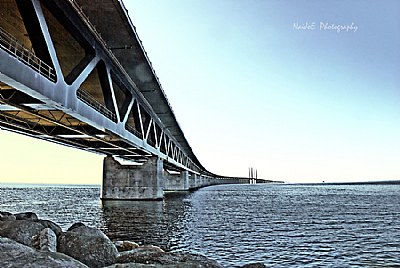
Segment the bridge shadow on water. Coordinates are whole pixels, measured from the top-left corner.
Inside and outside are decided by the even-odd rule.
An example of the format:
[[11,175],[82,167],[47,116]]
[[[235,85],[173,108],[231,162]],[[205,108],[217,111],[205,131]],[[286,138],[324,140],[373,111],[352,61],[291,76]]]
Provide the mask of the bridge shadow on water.
[[172,192],[166,194],[164,200],[160,201],[145,201],[113,200],[102,200],[101,205],[101,229],[111,240],[127,240],[135,242],[141,245],[154,245],[159,246],[165,250],[170,250],[177,249],[178,243],[182,241],[184,227],[190,203],[185,201],[191,193],[185,192]]

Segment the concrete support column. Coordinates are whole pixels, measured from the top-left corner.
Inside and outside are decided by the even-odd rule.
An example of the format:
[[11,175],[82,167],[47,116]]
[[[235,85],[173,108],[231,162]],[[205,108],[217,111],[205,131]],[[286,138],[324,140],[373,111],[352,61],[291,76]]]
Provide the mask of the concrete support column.
[[208,182],[209,182],[209,178],[207,177],[203,177],[201,182],[200,187],[204,187],[209,185]]
[[203,187],[205,179],[205,177],[203,176],[199,176],[197,180],[196,181],[196,188],[200,188]]
[[170,174],[167,172],[164,173],[165,183],[164,190],[169,191],[185,191],[189,189],[189,172],[185,170],[185,171],[180,172],[180,174]]
[[189,183],[189,189],[195,189],[196,187],[196,183],[198,175],[197,174],[193,174],[190,176]]
[[150,158],[147,162],[140,166],[134,165],[122,165],[111,156],[107,156],[103,162],[103,181],[101,197],[102,199],[127,200],[163,200],[163,189],[164,185],[163,180],[163,161],[157,157]]
[[214,185],[218,184],[219,179],[215,178],[212,178],[211,184],[212,183]]
[[211,185],[212,178],[208,177],[206,177],[203,183],[203,185],[208,185],[206,186]]

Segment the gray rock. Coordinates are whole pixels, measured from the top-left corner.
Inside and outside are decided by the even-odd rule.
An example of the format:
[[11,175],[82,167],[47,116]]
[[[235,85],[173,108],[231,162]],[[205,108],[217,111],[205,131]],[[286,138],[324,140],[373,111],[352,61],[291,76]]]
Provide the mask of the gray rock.
[[67,231],[71,231],[76,228],[85,226],[86,225],[80,222],[76,222],[78,223],[75,223],[70,227],[69,228]]
[[23,245],[12,240],[4,237],[0,237],[0,267],[17,268],[23,267],[32,268],[52,267],[53,268],[87,268],[87,266],[74,259],[70,257],[60,253],[46,252],[40,252],[27,246]]
[[132,263],[125,263],[121,264],[117,263],[119,264],[115,264],[105,267],[106,268],[164,268],[168,266],[154,264],[150,264]]
[[157,268],[164,267],[164,266],[149,264],[131,263],[122,263],[124,264],[116,263],[118,264],[114,264],[103,268]]
[[[121,252],[117,258],[116,262],[121,263],[131,263],[129,262],[145,263],[149,264],[150,263],[162,263],[157,260],[164,258],[162,256],[166,253],[165,252],[157,248],[149,247],[139,247],[137,248],[129,251]],[[178,260],[175,261],[178,262]]]
[[35,213],[31,212],[26,212],[22,213],[18,213],[13,215],[16,217],[16,220],[30,220],[35,221],[33,220],[38,220],[38,216]]
[[144,245],[146,246],[141,246],[139,250],[145,251],[148,250],[146,251],[161,252],[165,252],[164,250],[157,246],[151,245]]
[[108,240],[108,238],[103,232],[98,229],[90,227],[84,225],[82,226],[76,227],[72,229],[70,227],[67,232],[69,233],[73,233],[80,234],[87,236],[91,236],[107,238]]
[[[174,253],[179,256],[180,256],[185,263],[187,263],[187,267],[194,268],[223,268],[223,266],[217,262],[206,257],[202,255],[193,254],[185,253]],[[186,266],[181,266],[184,267]]]
[[137,243],[129,241],[115,241],[114,244],[119,252],[129,251],[139,247],[139,245]]
[[42,251],[52,252],[56,252],[57,250],[57,238],[55,233],[49,228],[45,228],[40,232],[39,239],[39,249]]
[[68,255],[91,267],[103,267],[115,263],[118,252],[112,241],[99,230],[84,226],[79,226],[58,236],[58,251]]
[[46,228],[50,228],[57,236],[61,235],[62,231],[62,228],[60,226],[53,222],[49,220],[44,220],[40,219],[35,222],[37,222],[41,224]]
[[36,247],[36,249],[38,245],[35,240],[35,239],[45,227],[40,223],[29,220],[17,220],[13,221],[0,221],[0,236],[7,237],[15,241],[31,247]]
[[202,268],[222,268],[222,266],[216,262],[203,256],[185,253],[171,253],[165,252],[156,247],[140,247],[133,250],[121,253],[118,257],[116,262],[119,264],[123,263],[127,264],[136,263],[158,265],[157,267],[179,267]]
[[16,220],[16,218],[12,213],[8,212],[0,211],[0,221],[9,221]]

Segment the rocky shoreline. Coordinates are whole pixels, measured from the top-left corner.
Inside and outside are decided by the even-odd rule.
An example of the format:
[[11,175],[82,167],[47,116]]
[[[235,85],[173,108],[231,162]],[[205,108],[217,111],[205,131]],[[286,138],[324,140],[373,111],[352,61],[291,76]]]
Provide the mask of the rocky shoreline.
[[[59,225],[51,221],[42,219],[32,212],[27,212],[14,214],[0,211],[0,267],[56,267],[60,268],[85,267],[132,268],[224,268],[219,263],[204,256],[187,253],[177,253],[167,252],[156,246],[139,246],[136,242],[126,241],[112,241],[102,232],[98,229],[86,226],[81,223],[75,223],[64,232]],[[253,263],[242,266],[242,268],[262,268],[267,266],[260,263]]]

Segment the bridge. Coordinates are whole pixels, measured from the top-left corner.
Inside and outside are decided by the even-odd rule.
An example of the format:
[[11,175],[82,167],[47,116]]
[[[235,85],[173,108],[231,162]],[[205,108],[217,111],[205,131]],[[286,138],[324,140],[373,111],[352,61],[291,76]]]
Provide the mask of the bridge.
[[89,0],[2,0],[0,8],[0,128],[56,143],[105,155],[103,167],[102,199],[162,199],[164,191],[188,190],[215,184],[254,182],[254,179],[219,176],[204,168],[193,152],[177,120],[164,91],[122,2],[118,0],[93,1]]

